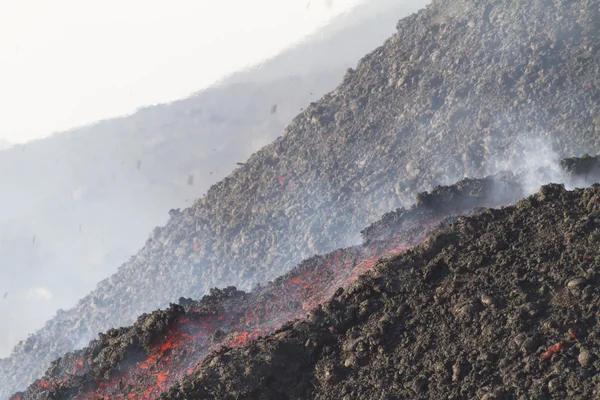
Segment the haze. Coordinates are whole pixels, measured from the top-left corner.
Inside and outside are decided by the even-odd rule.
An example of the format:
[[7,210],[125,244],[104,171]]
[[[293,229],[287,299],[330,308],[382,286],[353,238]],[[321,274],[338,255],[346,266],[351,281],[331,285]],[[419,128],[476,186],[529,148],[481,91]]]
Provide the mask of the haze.
[[106,118],[130,113],[140,106],[171,101],[184,97],[211,84],[225,75],[274,55],[282,49],[317,29],[332,18],[357,5],[362,0],[252,0],[182,0],[171,2],[152,0],[109,0],[98,2],[71,0],[55,0],[50,2],[41,0],[0,0],[0,108],[5,111],[0,121],[0,138],[18,144],[58,131]]

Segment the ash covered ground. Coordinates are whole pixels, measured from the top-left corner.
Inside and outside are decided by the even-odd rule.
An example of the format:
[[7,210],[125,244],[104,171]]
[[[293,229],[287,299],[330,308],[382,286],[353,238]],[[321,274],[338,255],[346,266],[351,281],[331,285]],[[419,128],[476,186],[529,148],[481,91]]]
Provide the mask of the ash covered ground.
[[[397,33],[347,72],[342,84],[296,117],[275,142],[260,151],[188,209],[173,212],[168,225],[156,229],[142,250],[74,308],[59,315],[25,343],[11,358],[0,362],[8,381],[37,374],[45,361],[74,348],[72,338],[90,337],[109,328],[131,324],[137,316],[179,297],[199,298],[212,287],[233,285],[247,291],[252,283],[272,280],[308,257],[358,243],[360,229],[378,220],[381,214],[411,203],[418,193],[441,184],[449,184],[465,176],[480,177],[505,169],[525,171],[520,181],[530,193],[542,183],[567,180],[557,163],[559,157],[600,152],[600,77],[599,40],[600,1],[534,0],[495,1],[489,0],[438,0],[426,9],[400,21]],[[547,181],[540,181],[537,172],[541,165],[551,172]]]
[[[304,317],[313,322],[317,320],[328,325],[326,330],[335,337],[342,335],[351,328],[352,322],[359,326],[372,314],[383,318],[389,333],[398,317],[395,307],[378,310],[379,303],[362,296],[359,300],[360,306],[343,310],[340,301],[327,302],[331,297],[338,298],[359,276],[388,263],[381,258],[392,258],[419,243],[434,231],[434,238],[463,213],[473,214],[484,206],[499,206],[513,203],[523,195],[524,190],[518,176],[506,171],[485,179],[465,179],[451,186],[435,188],[431,193],[421,193],[411,210],[398,209],[362,231],[363,244],[306,260],[289,272],[268,285],[246,293],[233,287],[211,290],[211,294],[198,301],[182,298],[168,309],[141,316],[132,327],[109,331],[84,349],[67,355],[54,363],[43,378],[37,381],[24,393],[18,393],[11,399],[69,399],[126,398],[153,399],[162,395],[183,398],[238,398],[266,396],[272,398],[311,398],[315,393],[288,392],[290,377],[278,373],[280,362],[300,367],[299,357],[307,364],[301,367],[305,372],[315,368],[322,343],[305,344],[310,357],[284,344],[275,355],[260,356],[261,367],[251,375],[226,365],[221,370],[226,376],[215,377],[216,381],[238,380],[238,390],[227,384],[217,386],[221,392],[191,391],[185,386],[197,378],[198,368],[203,369],[212,364],[215,357],[226,363],[230,349],[242,346],[247,349],[278,337]],[[571,181],[600,178],[600,159],[595,156],[579,159],[569,159],[562,162]],[[426,282],[439,282],[438,275],[449,267],[438,259],[424,270],[423,277]],[[284,384],[274,391],[270,384],[244,388],[243,379],[253,376],[259,381],[279,381]],[[397,288],[396,282],[380,275],[378,281],[388,289]],[[328,320],[328,312],[344,314],[342,320]],[[363,353],[354,360],[364,367],[369,361]],[[460,273],[466,276],[474,267],[470,265]],[[244,350],[243,354],[251,358],[257,353]],[[465,303],[463,308],[476,307],[475,303]],[[486,303],[491,295],[485,294],[481,301]],[[314,376],[306,381],[305,385],[314,381]],[[385,339],[392,342],[401,336]],[[296,377],[297,371],[286,370]],[[361,276],[358,281],[365,282],[367,278]],[[506,249],[509,244],[504,243],[499,246]],[[500,299],[493,299],[494,307]],[[356,392],[357,398],[365,394]],[[359,328],[352,328],[355,335]]]

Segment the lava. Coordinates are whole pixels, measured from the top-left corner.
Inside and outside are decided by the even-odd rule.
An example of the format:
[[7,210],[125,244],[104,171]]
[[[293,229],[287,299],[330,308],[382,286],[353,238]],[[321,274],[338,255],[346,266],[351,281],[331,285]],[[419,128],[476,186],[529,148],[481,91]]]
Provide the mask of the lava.
[[128,362],[124,360],[111,371],[109,379],[94,380],[89,366],[80,359],[70,360],[68,372],[48,380],[38,380],[36,384],[40,390],[52,390],[56,383],[68,381],[71,376],[86,376],[87,386],[80,387],[76,400],[116,399],[144,400],[156,398],[182,377],[193,372],[209,352],[223,348],[243,346],[251,341],[275,331],[287,322],[304,317],[306,313],[331,298],[340,287],[346,287],[359,276],[369,271],[381,259],[404,251],[421,241],[424,237],[440,221],[431,218],[394,235],[390,239],[352,248],[338,250],[318,258],[317,262],[308,260],[283,277],[251,294],[249,298],[238,299],[227,307],[221,307],[217,313],[208,315],[193,308],[176,318],[168,327],[163,335],[155,339],[145,353],[144,359],[138,362]]

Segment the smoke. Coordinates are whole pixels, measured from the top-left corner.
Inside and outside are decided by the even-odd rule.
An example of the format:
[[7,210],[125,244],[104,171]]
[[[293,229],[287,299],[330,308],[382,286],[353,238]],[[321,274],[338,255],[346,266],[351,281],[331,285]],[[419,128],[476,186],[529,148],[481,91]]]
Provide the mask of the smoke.
[[0,139],[0,151],[9,149],[9,148],[13,147],[13,144],[10,142],[1,138]]
[[501,171],[512,171],[518,178],[524,190],[524,196],[528,196],[538,191],[542,185],[553,183],[564,184],[568,190],[587,187],[594,182],[587,182],[585,177],[577,177],[569,176],[560,164],[561,157],[552,147],[551,143],[543,133],[532,133],[528,134],[521,134],[501,149],[497,149],[491,153],[488,159],[487,174],[495,174]]
[[489,156],[487,166],[487,173],[491,175],[503,171],[509,170],[519,177],[525,191],[526,196],[532,194],[538,190],[541,185],[548,183],[563,183],[567,182],[567,178],[559,163],[561,157],[553,150],[551,144],[540,135],[532,134],[523,134],[518,136],[505,147],[503,149],[494,151]]

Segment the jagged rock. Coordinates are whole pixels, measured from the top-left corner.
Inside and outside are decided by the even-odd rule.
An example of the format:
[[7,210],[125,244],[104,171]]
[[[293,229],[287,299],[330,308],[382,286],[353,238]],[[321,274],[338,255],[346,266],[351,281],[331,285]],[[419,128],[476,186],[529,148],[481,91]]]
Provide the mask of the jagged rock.
[[[29,389],[24,398],[43,396],[47,387],[55,388],[53,394],[56,398],[68,396],[71,392],[81,390],[82,376],[66,381],[60,377],[63,371],[75,371],[84,377],[83,381],[105,379],[102,387],[107,391],[111,386],[111,374],[124,374],[120,364],[128,366],[141,358],[141,371],[148,371],[148,362],[143,360],[144,356],[155,360],[168,359],[175,356],[176,361],[164,361],[169,367],[169,382],[173,382],[185,373],[186,361],[199,362],[209,351],[225,344],[240,344],[253,336],[246,332],[263,331],[267,322],[275,329],[284,322],[278,315],[283,308],[288,319],[303,316],[304,303],[315,304],[331,295],[335,299],[345,299],[348,295],[342,287],[335,289],[327,283],[351,278],[352,265],[363,266],[375,262],[374,256],[383,251],[393,251],[418,242],[441,220],[454,221],[454,211],[466,205],[488,204],[492,201],[513,202],[521,192],[514,176],[505,175],[501,182],[493,178],[463,180],[456,185],[458,190],[438,186],[431,194],[423,193],[418,196],[429,200],[414,205],[410,210],[399,209],[396,216],[377,223],[379,228],[390,232],[389,236],[379,240],[370,239],[357,248],[341,249],[324,257],[314,257],[305,261],[290,272],[265,286],[257,286],[249,295],[232,287],[221,289],[213,288],[199,302],[183,297],[168,309],[141,316],[132,327],[108,332],[84,350],[67,355],[55,362],[44,378]],[[366,297],[355,310],[346,310],[340,314],[340,302],[332,301],[324,307],[313,308],[306,316],[313,324],[324,324],[332,335],[342,335],[357,318],[367,319],[379,305]],[[371,348],[384,349],[374,337],[358,338],[348,349],[349,354],[342,364],[347,368],[363,364]],[[180,331],[190,331],[189,324],[196,338],[177,348],[161,344],[159,338],[178,337]],[[381,333],[392,332],[399,319],[391,315],[385,315],[376,322]],[[324,368],[319,379],[325,384],[337,381],[344,373],[338,368]],[[466,302],[468,314],[481,312],[481,305],[477,302]],[[398,317],[406,316],[410,311],[408,304],[402,304],[395,310]],[[411,388],[421,393],[425,387],[425,378],[418,378]],[[389,281],[378,285],[378,292],[397,287],[397,283]],[[496,197],[510,179],[514,180],[508,193]],[[316,352],[315,341],[309,340],[303,346]],[[205,325],[216,316],[222,322],[217,326]],[[354,260],[351,265],[336,265],[340,260]],[[293,289],[299,284],[303,287],[309,287],[311,291]],[[154,386],[157,395],[166,388]],[[122,393],[126,389],[119,386],[112,389]],[[433,274],[443,274],[443,270],[436,268]],[[135,388],[135,382],[127,382],[129,388]],[[140,370],[136,375],[138,380],[143,379]],[[163,357],[153,356],[157,350]],[[283,291],[289,298],[281,297]],[[269,307],[275,307],[274,311],[268,311]],[[104,393],[110,397],[116,393]]]

